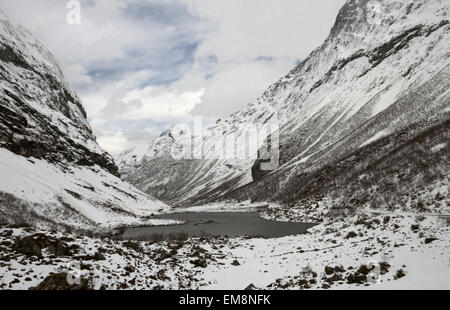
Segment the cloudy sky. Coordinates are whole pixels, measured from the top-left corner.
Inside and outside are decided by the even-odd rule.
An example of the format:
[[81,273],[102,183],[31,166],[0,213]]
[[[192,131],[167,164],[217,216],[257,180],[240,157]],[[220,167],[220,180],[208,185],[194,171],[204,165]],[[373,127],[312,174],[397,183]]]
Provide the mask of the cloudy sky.
[[205,124],[238,110],[258,97],[271,83],[275,82],[293,68],[327,37],[339,10],[346,0],[99,0],[81,0],[81,24],[67,24],[67,14],[71,11],[67,8],[68,0],[1,0],[0,6],[10,15],[33,32],[56,56],[68,80],[78,93],[88,113],[88,117],[101,146],[110,153],[117,153],[136,145],[144,143],[173,124],[187,122],[193,116],[202,116]]

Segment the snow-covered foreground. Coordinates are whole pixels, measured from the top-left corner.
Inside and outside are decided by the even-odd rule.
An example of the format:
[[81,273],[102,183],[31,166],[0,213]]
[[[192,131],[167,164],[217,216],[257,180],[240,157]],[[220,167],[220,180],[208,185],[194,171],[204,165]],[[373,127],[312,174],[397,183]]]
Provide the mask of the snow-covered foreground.
[[[240,290],[250,287],[260,289],[439,289],[450,289],[450,227],[448,218],[401,215],[355,215],[351,217],[334,218],[312,228],[305,235],[291,236],[278,239],[228,238],[209,238],[152,242],[119,241],[66,234],[28,228],[16,228],[3,226],[0,230],[0,289],[27,289],[38,285],[51,274],[40,288],[69,288],[56,280],[66,278],[65,273],[81,269],[81,277],[86,280],[83,287],[111,289],[235,289]],[[42,247],[40,258],[30,249],[31,239]],[[368,272],[375,265],[374,274]]]
[[[206,278],[214,283],[207,288],[220,289],[240,289],[249,285],[249,281],[258,288],[291,289],[314,288],[327,288],[346,289],[353,288],[390,289],[408,289],[412,288],[433,289],[450,289],[450,229],[445,220],[428,218],[418,224],[414,217],[394,216],[396,217],[377,217],[360,220],[360,225],[350,224],[358,221],[357,217],[332,223],[319,225],[309,230],[309,234],[269,240],[258,239],[246,240],[238,247],[230,251],[241,263],[240,267],[213,270]],[[365,283],[349,283],[349,277],[362,265],[378,265],[383,268],[384,263],[389,264],[388,271],[376,279],[377,284]],[[396,280],[396,275],[400,269],[407,275]],[[329,275],[324,271],[327,266],[340,271],[329,270]],[[418,231],[412,232],[412,225],[419,225]]]

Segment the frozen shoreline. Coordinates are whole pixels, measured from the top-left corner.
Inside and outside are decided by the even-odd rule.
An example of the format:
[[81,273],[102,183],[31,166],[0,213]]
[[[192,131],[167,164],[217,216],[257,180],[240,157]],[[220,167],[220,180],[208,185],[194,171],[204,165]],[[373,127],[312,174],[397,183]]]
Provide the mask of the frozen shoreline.
[[271,205],[268,203],[253,203],[246,201],[247,202],[235,203],[227,202],[213,203],[200,206],[195,206],[186,208],[174,209],[170,210],[169,213],[182,213],[205,212],[253,212],[264,209]]

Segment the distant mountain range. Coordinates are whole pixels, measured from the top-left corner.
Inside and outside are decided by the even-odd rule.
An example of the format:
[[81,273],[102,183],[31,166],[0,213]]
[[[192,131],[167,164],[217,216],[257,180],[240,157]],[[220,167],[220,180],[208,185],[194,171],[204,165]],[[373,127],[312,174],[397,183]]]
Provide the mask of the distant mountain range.
[[173,159],[170,151],[191,141],[191,134],[175,126],[146,145],[125,152],[116,158],[122,177],[141,190],[175,206],[185,206],[223,200],[275,201],[293,204],[330,200],[333,205],[359,206],[378,203],[388,206],[416,206],[421,198],[412,193],[432,193],[434,188],[448,185],[449,158],[448,153],[450,106],[450,6],[448,1],[434,0],[369,1],[365,0],[349,0],[340,11],[328,39],[298,66],[265,91],[263,95],[243,109],[207,128],[206,133],[220,131],[226,137],[245,135],[240,125],[251,124],[262,125],[274,119],[280,124],[280,166],[269,173],[255,173],[255,160],[221,160],[214,156],[214,146],[223,136],[205,134],[202,142],[206,148],[203,159]]

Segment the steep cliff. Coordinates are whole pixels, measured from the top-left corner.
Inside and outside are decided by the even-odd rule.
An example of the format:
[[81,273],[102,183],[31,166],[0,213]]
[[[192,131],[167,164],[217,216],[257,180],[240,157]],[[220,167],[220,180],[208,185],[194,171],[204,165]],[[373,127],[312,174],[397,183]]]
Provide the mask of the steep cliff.
[[117,168],[111,156],[103,151],[97,143],[86,117],[86,113],[78,97],[65,80],[61,71],[51,53],[26,30],[12,21],[0,10],[0,220],[16,222],[37,222],[80,226],[91,228],[99,224],[117,224],[138,221],[138,216],[150,214],[168,206],[144,194],[117,178]]

